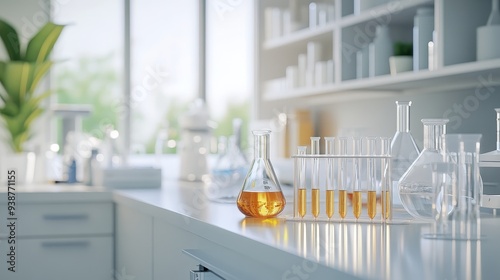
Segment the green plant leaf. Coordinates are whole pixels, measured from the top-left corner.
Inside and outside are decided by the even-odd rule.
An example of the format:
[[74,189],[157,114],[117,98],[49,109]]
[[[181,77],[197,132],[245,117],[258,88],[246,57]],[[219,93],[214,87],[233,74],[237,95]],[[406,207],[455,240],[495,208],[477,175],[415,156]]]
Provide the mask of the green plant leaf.
[[47,22],[39,31],[29,42],[26,50],[25,61],[34,62],[40,63],[46,61],[52,50],[62,31],[64,27],[63,25],[58,25],[51,22]]
[[2,40],[4,44],[6,50],[11,60],[20,60],[21,58],[20,45],[19,41],[19,37],[15,29],[10,25],[4,21],[0,19],[0,37]]
[[30,63],[20,62],[0,62],[0,64],[4,63],[4,71],[2,76],[0,76],[0,81],[4,87],[6,91],[8,97],[12,99],[16,104],[20,104],[25,97],[26,93],[29,88],[30,74]]

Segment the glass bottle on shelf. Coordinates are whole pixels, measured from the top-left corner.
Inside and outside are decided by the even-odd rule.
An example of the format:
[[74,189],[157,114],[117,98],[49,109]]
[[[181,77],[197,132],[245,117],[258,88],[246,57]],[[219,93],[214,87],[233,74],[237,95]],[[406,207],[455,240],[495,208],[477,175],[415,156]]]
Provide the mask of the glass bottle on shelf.
[[417,158],[403,175],[399,181],[398,185],[400,198],[405,209],[415,218],[427,220],[434,220],[432,206],[434,193],[432,179],[432,165],[444,161],[442,153],[442,135],[446,134],[446,125],[449,119],[421,119],[424,126],[424,148]]
[[397,130],[393,137],[391,144],[391,153],[392,157],[391,170],[392,178],[393,182],[397,182],[402,176],[418,156],[420,151],[410,131],[409,121],[411,101],[396,101],[397,109]]
[[247,216],[254,217],[272,217],[278,215],[284,208],[286,202],[276,175],[270,160],[270,130],[253,130],[254,140],[254,158],[243,184],[242,188],[237,199],[237,205],[239,210]]

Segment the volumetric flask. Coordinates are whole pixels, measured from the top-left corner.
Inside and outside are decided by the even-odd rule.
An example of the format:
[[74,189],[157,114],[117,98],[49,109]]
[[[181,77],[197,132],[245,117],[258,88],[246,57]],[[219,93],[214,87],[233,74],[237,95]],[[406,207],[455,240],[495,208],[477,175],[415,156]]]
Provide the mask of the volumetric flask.
[[417,158],[401,178],[398,183],[400,198],[405,209],[415,218],[427,220],[434,220],[432,206],[433,205],[434,189],[432,183],[432,164],[435,163],[443,162],[441,136],[446,133],[446,124],[449,119],[423,119],[422,122],[424,126],[424,148]]
[[254,140],[254,158],[249,171],[244,181],[243,186],[238,197],[237,202],[238,209],[247,216],[256,217],[272,217],[278,215],[284,208],[286,202],[269,157],[270,153],[270,130],[253,130]]

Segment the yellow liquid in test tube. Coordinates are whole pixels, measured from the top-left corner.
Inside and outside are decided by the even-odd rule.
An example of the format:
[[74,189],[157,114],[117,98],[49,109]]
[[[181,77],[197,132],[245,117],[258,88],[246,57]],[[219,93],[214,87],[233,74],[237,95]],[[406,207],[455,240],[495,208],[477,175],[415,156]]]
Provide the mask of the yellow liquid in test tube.
[[391,208],[391,195],[390,191],[383,191],[383,197],[386,199],[382,202],[385,204],[383,208],[384,214],[386,219],[388,219],[390,218]]
[[326,190],[326,213],[328,217],[329,218],[331,218],[333,216],[334,212],[334,190]]
[[312,189],[312,213],[315,218],[317,218],[319,214],[320,210],[320,204],[319,193],[319,189]]
[[354,191],[353,194],[353,213],[357,220],[360,216],[362,211],[362,195],[361,191]]
[[300,216],[303,217],[305,216],[306,212],[306,189],[299,189],[298,192],[298,211]]
[[345,218],[345,217],[347,213],[347,191],[345,190],[339,190],[339,216],[340,214],[341,218]]
[[377,202],[376,191],[368,191],[368,217],[369,215],[370,219],[373,219],[376,215]]

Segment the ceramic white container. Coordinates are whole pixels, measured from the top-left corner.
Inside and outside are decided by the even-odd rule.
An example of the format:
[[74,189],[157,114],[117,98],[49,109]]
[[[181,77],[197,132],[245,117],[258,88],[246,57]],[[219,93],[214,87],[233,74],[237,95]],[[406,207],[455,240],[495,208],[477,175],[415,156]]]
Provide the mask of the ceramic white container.
[[24,152],[20,153],[11,153],[2,158],[0,163],[1,167],[0,182],[4,185],[6,185],[8,181],[14,179],[7,176],[14,175],[12,172],[8,175],[8,171],[15,170],[15,182],[16,185],[30,184],[33,183],[35,172],[36,157],[35,153],[31,152]]
[[500,25],[489,25],[485,26],[477,28],[477,59],[478,61],[491,59],[500,58]]
[[391,75],[395,75],[399,73],[404,72],[411,71],[413,68],[413,57],[411,56],[392,56],[389,58],[390,70]]

